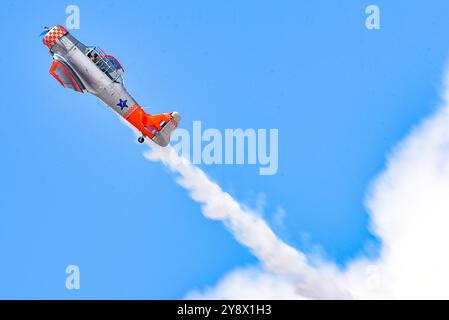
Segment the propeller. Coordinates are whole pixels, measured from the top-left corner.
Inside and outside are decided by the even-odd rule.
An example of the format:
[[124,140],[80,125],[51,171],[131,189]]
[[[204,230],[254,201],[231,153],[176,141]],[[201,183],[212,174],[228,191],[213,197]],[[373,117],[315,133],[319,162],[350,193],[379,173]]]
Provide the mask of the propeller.
[[46,26],[45,25],[44,30],[40,35],[39,33],[39,37],[41,37],[45,35],[50,29],[50,28]]

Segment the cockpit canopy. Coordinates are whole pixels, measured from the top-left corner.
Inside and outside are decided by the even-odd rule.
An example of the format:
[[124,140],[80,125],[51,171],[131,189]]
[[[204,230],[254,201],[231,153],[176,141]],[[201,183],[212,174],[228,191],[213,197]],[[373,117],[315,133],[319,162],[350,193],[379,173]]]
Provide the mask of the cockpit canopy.
[[102,71],[110,78],[114,81],[122,82],[123,80],[121,76],[124,70],[120,63],[116,58],[111,55],[105,53],[102,49],[95,47],[86,47],[85,53],[99,68]]

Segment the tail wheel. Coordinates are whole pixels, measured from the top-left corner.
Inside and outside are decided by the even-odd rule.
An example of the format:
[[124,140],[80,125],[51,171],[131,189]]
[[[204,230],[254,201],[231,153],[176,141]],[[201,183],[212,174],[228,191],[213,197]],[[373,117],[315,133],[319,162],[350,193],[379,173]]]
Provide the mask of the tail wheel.
[[139,143],[143,143],[145,141],[144,137],[139,137],[138,140]]

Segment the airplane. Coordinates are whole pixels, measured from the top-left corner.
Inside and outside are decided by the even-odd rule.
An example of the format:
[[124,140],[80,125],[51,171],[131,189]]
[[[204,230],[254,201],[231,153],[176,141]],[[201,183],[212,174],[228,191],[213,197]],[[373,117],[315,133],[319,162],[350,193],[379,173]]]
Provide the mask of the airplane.
[[124,69],[118,60],[113,56],[94,46],[85,46],[73,36],[61,25],[57,25],[52,28],[45,27],[44,31],[41,35],[44,43],[53,59],[53,63],[50,69],[50,73],[63,87],[71,89],[81,93],[87,92],[96,96],[135,127],[142,134],[138,139],[138,143],[143,143],[147,137],[159,145],[164,147],[168,145],[172,132],[177,128],[181,118],[180,114],[176,111],[154,115],[146,114],[125,88],[122,76]]

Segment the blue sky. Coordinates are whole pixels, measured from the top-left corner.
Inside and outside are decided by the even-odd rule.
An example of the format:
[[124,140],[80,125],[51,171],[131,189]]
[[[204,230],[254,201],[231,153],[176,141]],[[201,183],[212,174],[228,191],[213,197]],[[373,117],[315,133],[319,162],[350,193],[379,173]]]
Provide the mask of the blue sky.
[[[149,2],[93,1],[28,3],[4,2],[0,14],[2,49],[1,54],[4,119],[0,131],[3,154],[0,160],[0,298],[180,298],[192,289],[214,284],[228,271],[240,266],[256,264],[256,259],[235,241],[221,223],[204,219],[199,208],[173,180],[173,176],[162,164],[147,162],[141,154],[146,148],[136,143],[134,133],[120,122],[115,114],[93,96],[63,89],[49,74],[51,59],[38,36],[44,25],[65,24],[67,4],[79,5],[82,28],[71,33],[86,45],[97,45],[117,57],[125,68],[126,87],[139,103],[153,113],[177,110],[183,115],[182,127],[190,129],[194,120],[201,120],[204,128],[279,128],[279,170],[275,176],[260,176],[255,165],[231,165],[201,166],[223,189],[248,206],[256,208],[264,201],[263,215],[280,237],[290,244],[307,252],[319,250],[325,257],[342,265],[360,254],[375,255],[380,243],[368,231],[368,217],[363,202],[370,182],[384,168],[387,153],[421,119],[432,112],[439,98],[440,82],[449,47],[447,40],[449,2],[435,0],[430,7],[425,1],[353,1],[338,3],[327,1],[186,1]],[[81,291],[65,289],[65,266],[77,264],[81,270]],[[381,30],[365,29],[365,7],[370,4],[379,5],[381,12]],[[286,211],[283,226],[275,224],[275,212],[279,207]]]

